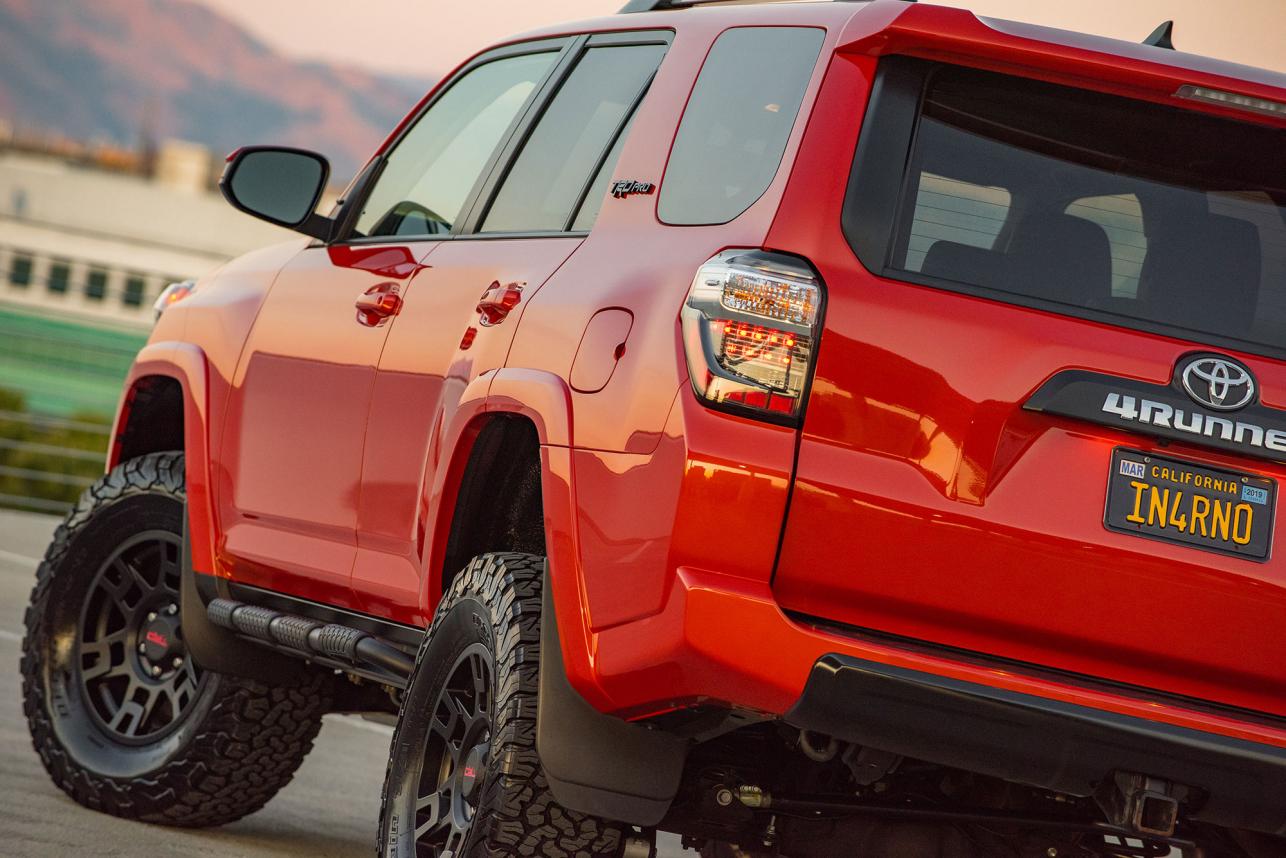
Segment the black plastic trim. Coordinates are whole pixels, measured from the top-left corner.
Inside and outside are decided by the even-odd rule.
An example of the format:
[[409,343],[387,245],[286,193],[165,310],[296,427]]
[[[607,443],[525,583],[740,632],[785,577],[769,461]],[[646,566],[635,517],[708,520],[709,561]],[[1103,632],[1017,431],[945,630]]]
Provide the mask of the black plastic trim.
[[[1286,438],[1286,410],[1267,407],[1256,401],[1236,411],[1213,411],[1200,407],[1182,389],[1179,379],[1184,368],[1195,360],[1210,356],[1228,359],[1226,355],[1211,355],[1202,352],[1185,355],[1177,364],[1173,380],[1167,385],[1116,376],[1088,370],[1064,370],[1050,377],[1022,406],[1025,410],[1065,417],[1156,438],[1209,448],[1236,455],[1286,464],[1286,450],[1274,450],[1262,445],[1270,440],[1268,432],[1279,433],[1274,439]],[[1172,428],[1170,414],[1165,417],[1165,425],[1126,418],[1117,413],[1103,410],[1110,395],[1131,397],[1137,411],[1145,400],[1198,419],[1203,432],[1190,432]],[[1260,446],[1236,441],[1236,424],[1256,427],[1262,437]],[[1226,440],[1213,432],[1222,423],[1231,424],[1233,437]]]
[[1277,730],[1286,730],[1286,717],[1274,716],[1262,712],[1140,686],[979,652],[842,623],[794,611],[785,611],[792,620],[826,632],[857,640],[895,646],[910,652],[954,661],[990,670],[1021,674],[1034,680],[1055,682],[1098,693],[1107,693],[1153,704],[1168,704],[1197,713],[1232,719]]
[[666,814],[678,790],[690,744],[682,738],[599,712],[572,687],[564,667],[549,573],[547,565],[542,598],[540,680],[537,728],[537,749],[549,787],[560,804],[577,811],[647,827],[657,825]]
[[927,761],[1084,797],[1115,771],[1140,773],[1195,787],[1203,798],[1193,809],[1195,818],[1226,826],[1286,834],[1286,749],[830,653],[817,661],[799,701],[785,717],[791,724],[859,744]]
[[909,176],[907,168],[919,115],[920,103],[932,66],[928,61],[902,56],[890,56],[880,61],[860,133],[841,216],[842,231],[864,267],[877,273],[885,271],[891,253],[897,220],[894,216]]

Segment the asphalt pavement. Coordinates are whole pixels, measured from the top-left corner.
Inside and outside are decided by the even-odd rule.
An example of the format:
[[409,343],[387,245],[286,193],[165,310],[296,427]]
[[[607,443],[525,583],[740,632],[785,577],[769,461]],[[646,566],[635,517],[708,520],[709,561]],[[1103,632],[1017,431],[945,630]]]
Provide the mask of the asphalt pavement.
[[[122,820],[82,808],[64,795],[48,778],[32,748],[22,712],[18,665],[23,616],[38,559],[43,553],[58,520],[48,517],[0,511],[0,857],[15,858],[62,856],[145,856],[149,858],[187,858],[194,855],[227,858],[280,858],[303,855],[312,858],[367,858],[373,855],[380,794],[392,729],[351,716],[327,716],[315,747],[291,783],[260,812],[222,828],[195,831],[167,828]],[[681,851],[675,838],[664,836],[661,845],[661,856],[694,858],[696,853]]]

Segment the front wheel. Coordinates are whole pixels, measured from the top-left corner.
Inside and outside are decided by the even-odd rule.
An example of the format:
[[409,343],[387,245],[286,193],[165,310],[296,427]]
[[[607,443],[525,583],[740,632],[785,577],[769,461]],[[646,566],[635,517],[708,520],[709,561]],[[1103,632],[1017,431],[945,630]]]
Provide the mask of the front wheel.
[[39,568],[27,614],[21,664],[25,712],[35,748],[54,782],[80,804],[124,818],[199,828],[226,823],[259,809],[289,780],[309,750],[329,705],[329,676],[301,667],[297,681],[278,687],[202,670],[184,647],[179,599],[185,505],[184,458],[181,453],[156,453],[126,462],[89,488],[58,530]]
[[379,854],[385,858],[493,858],[500,856],[540,856],[546,858],[615,858],[621,851],[622,826],[560,807],[551,794],[540,765],[535,743],[540,649],[542,558],[524,554],[492,554],[479,556],[456,578],[440,605],[419,654],[399,715],[385,782],[379,833]]

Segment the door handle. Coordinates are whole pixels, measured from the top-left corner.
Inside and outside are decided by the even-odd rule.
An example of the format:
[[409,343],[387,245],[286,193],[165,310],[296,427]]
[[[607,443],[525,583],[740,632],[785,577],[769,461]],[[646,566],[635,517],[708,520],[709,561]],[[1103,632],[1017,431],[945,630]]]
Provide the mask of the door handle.
[[504,320],[512,309],[520,302],[525,282],[514,282],[502,286],[498,281],[494,281],[491,285],[483,294],[475,310],[480,314],[480,325],[489,327],[498,324]]
[[357,298],[356,305],[358,322],[366,326],[373,327],[380,325],[389,318],[396,315],[400,312],[403,302],[396,283],[386,282],[370,287]]

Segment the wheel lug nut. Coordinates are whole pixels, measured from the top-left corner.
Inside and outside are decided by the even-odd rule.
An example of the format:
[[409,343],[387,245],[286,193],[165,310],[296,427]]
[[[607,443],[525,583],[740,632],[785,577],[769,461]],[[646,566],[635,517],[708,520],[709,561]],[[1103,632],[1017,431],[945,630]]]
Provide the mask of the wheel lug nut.
[[148,622],[154,621],[157,617],[157,614],[154,612],[149,612],[146,618]]
[[183,663],[183,659],[180,657],[174,657],[172,664],[175,669],[180,668]]
[[154,665],[151,669],[151,676],[159,676],[162,672],[162,668],[158,665]]
[[138,652],[143,653],[147,652],[146,651],[146,646],[143,642],[138,645]]
[[178,606],[174,604],[170,604],[166,612],[170,615],[176,615],[178,612]]

